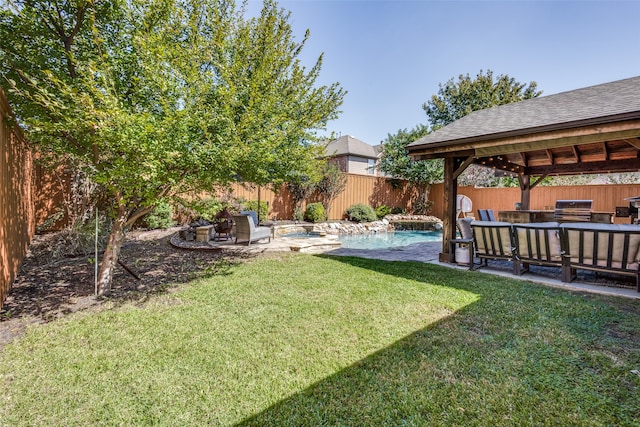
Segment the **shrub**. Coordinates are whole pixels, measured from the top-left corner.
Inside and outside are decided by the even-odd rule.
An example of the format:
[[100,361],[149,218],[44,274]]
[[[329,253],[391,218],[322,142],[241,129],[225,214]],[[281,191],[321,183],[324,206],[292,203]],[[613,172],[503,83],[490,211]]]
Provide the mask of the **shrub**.
[[400,207],[395,207],[391,210],[391,214],[404,214],[406,210]]
[[391,213],[391,208],[385,205],[381,205],[376,208],[375,212],[378,219],[383,219],[383,218]]
[[363,204],[354,204],[346,210],[346,214],[348,218],[352,221],[359,222],[367,222],[376,221],[377,217],[375,212],[371,206]]
[[242,210],[247,211],[254,211],[259,212],[260,221],[264,221],[268,219],[268,205],[266,201],[260,200],[260,207],[258,211],[258,200],[248,200],[243,202],[242,203]]
[[185,223],[189,223],[199,219],[201,219],[212,222],[216,214],[224,209],[228,204],[213,198],[208,198],[199,199],[187,201],[183,201],[184,209],[185,207],[187,217]]
[[147,228],[154,229],[162,229],[171,227],[174,223],[173,218],[173,211],[172,207],[169,203],[165,202],[160,202],[151,212],[144,217],[142,221],[143,225]]
[[302,209],[302,208],[299,207],[295,209],[294,216],[294,220],[297,221],[303,221],[304,219],[304,213]]
[[413,209],[413,213],[417,215],[428,215],[430,212],[434,202],[420,198],[419,200],[414,203]]
[[306,206],[304,217],[305,221],[315,222],[313,223],[326,221],[326,215],[324,207],[321,203],[311,203]]
[[[80,256],[93,256],[95,250],[96,238],[96,218],[92,217],[88,221],[84,221],[77,219],[69,226],[58,232],[45,234],[34,240],[29,247],[29,251],[38,259],[45,259],[49,262],[54,262],[60,259],[64,258]],[[106,247],[112,223],[108,217],[104,215],[100,215],[98,219],[98,250],[103,252]]]

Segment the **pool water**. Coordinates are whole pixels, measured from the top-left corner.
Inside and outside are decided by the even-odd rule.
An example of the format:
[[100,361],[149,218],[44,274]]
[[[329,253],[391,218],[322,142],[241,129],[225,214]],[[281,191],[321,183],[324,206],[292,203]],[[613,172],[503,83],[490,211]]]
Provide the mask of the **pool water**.
[[283,234],[282,237],[291,238],[315,238],[320,237],[320,234],[316,232],[294,232],[296,233],[291,233]]
[[385,233],[366,234],[354,235],[341,235],[339,238],[343,248],[358,249],[380,249],[400,247],[418,243],[442,241],[442,231],[395,231],[397,232]]

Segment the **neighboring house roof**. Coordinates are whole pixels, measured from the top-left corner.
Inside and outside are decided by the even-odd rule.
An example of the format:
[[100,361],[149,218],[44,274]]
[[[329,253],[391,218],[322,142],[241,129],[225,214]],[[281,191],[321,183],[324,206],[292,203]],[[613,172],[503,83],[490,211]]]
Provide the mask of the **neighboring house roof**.
[[374,159],[378,157],[380,149],[372,146],[352,136],[346,135],[340,137],[337,139],[332,141],[327,145],[326,150],[327,156],[341,156],[350,155]]
[[469,142],[548,131],[640,118],[640,76],[626,79],[504,105],[473,112],[430,134],[408,145],[409,150],[418,148],[451,145],[462,141]]

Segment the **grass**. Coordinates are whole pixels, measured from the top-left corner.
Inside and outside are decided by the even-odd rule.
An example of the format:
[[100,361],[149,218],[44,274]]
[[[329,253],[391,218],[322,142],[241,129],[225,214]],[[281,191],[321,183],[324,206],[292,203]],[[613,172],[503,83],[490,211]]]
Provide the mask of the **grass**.
[[520,281],[418,263],[408,263],[297,254],[261,259],[236,265],[140,306],[131,306],[90,314],[31,328],[25,336],[0,352],[0,425],[23,426],[82,425],[196,425],[285,426],[350,425],[354,426],[549,425],[638,425],[640,421],[640,329],[640,301],[571,293]]

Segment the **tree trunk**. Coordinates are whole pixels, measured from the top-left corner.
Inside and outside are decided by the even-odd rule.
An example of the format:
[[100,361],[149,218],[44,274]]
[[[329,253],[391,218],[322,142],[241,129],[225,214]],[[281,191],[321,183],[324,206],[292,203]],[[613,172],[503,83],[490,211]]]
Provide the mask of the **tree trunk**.
[[431,206],[434,204],[430,201],[430,194],[431,186],[430,184],[426,184],[423,189],[423,198],[425,206],[425,214],[429,214],[431,210]]
[[96,292],[98,296],[110,292],[115,265],[117,265],[120,252],[125,236],[125,227],[128,221],[129,213],[126,209],[120,207],[116,218],[112,227],[100,267]]
[[413,210],[414,214],[425,215],[429,214],[433,203],[429,200],[431,185],[429,184],[424,184],[418,187],[418,195],[413,206]]

